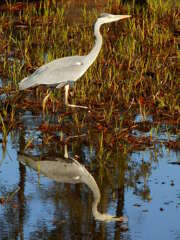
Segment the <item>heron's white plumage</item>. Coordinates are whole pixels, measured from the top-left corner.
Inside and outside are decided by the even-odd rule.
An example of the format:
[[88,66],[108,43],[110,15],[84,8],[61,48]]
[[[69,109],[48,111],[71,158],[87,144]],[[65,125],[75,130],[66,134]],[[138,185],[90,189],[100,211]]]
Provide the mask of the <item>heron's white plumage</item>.
[[[56,85],[57,88],[65,87],[69,86],[69,82],[75,81],[81,77],[95,60],[99,54],[102,44],[102,37],[100,33],[100,28],[102,24],[113,22],[126,18],[130,18],[130,15],[114,15],[106,13],[102,13],[97,20],[94,27],[94,33],[96,40],[94,46],[88,55],[82,56],[73,56],[61,58],[55,60],[44,65],[39,68],[31,75],[23,79],[19,84],[19,89],[22,90],[39,85]],[[68,87],[65,92],[65,101],[66,105],[74,107],[77,105],[72,105],[68,104]],[[77,107],[82,107],[81,105]]]

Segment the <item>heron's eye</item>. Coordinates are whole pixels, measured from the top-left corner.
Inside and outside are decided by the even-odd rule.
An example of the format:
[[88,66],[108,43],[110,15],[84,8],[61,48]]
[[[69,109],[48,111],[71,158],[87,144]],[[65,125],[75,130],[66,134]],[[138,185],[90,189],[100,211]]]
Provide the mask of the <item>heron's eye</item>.
[[110,15],[106,13],[102,13],[100,16],[100,18],[102,18],[106,17],[106,18],[110,16]]

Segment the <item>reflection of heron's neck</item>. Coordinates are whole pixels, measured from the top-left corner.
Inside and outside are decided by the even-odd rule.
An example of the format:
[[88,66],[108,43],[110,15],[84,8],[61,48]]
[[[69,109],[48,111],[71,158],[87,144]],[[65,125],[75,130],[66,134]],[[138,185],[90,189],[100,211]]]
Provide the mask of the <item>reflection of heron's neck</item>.
[[97,208],[100,201],[101,196],[100,191],[96,182],[91,174],[85,169],[86,173],[86,176],[84,180],[83,181],[91,190],[93,194],[93,198],[92,211],[93,215],[95,218],[101,214],[101,212],[100,214]]
[[95,44],[91,51],[90,52],[87,56],[88,56],[88,62],[89,66],[92,64],[98,55],[101,49],[102,43],[102,37],[100,33],[100,26],[103,24],[101,23],[97,20],[94,26],[94,32],[95,40]]
[[83,180],[82,182],[86,184],[91,190],[93,193],[93,197],[94,199],[92,205],[92,212],[95,219],[101,221],[122,221],[123,219],[123,217],[117,217],[104,213],[100,213],[98,210],[98,205],[100,201],[101,196],[100,191],[96,182],[91,174],[83,167],[83,171],[84,175]]
[[90,188],[93,193],[93,197],[92,210],[93,215],[96,220],[105,221],[111,220],[115,220],[114,216],[112,216],[108,214],[104,213],[100,213],[98,210],[98,205],[100,201],[101,196],[100,191],[96,182],[91,174],[85,169],[86,175],[85,173],[86,177],[83,180],[84,183]]

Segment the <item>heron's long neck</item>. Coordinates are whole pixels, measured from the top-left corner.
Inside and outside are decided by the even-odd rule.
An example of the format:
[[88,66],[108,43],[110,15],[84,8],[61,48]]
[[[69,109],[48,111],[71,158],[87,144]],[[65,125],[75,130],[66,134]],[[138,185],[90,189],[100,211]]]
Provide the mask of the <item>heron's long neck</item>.
[[95,44],[91,51],[90,52],[87,56],[88,60],[88,65],[90,66],[95,60],[99,53],[101,49],[102,43],[102,37],[100,32],[100,28],[102,24],[99,22],[97,20],[94,26],[94,32],[95,40]]

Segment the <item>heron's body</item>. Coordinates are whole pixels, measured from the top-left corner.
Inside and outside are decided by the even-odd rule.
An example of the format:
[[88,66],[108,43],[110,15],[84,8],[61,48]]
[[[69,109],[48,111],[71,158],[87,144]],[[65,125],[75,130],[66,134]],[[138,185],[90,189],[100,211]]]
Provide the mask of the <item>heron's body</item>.
[[102,37],[100,33],[100,28],[102,24],[107,23],[113,22],[122,19],[130,17],[130,15],[114,15],[105,13],[100,16],[97,20],[94,26],[95,44],[89,54],[84,56],[73,56],[61,58],[57,59],[46,64],[37,69],[33,74],[23,79],[19,84],[20,91],[21,90],[40,85],[56,85],[56,89],[65,86],[65,101],[66,105],[73,106],[77,106],[68,104],[68,97],[69,83],[74,82],[80,78],[86,71],[96,59],[100,51],[102,44]]
[[[40,85],[58,85],[55,87],[59,88],[69,83],[67,82],[75,81],[83,75],[86,70],[85,61],[85,57],[83,56],[69,56],[71,57],[66,57],[54,60],[40,67],[31,75],[30,76],[25,78],[21,81],[19,85],[20,89],[21,90]],[[60,85],[59,87],[57,86]]]

